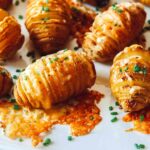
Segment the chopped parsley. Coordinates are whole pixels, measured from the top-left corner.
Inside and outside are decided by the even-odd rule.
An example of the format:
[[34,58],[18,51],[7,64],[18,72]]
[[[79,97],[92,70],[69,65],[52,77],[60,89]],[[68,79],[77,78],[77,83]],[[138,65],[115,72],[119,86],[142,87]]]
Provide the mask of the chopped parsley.
[[23,139],[21,138],[19,138],[19,142],[23,142]]
[[113,107],[111,106],[109,106],[109,110],[112,111],[113,109]]
[[15,2],[16,7],[17,6],[19,5],[19,1],[17,0]]
[[136,149],[145,149],[145,145],[143,144],[135,144]]
[[52,142],[50,138],[48,138],[43,142],[43,146],[47,146],[51,144]]
[[139,118],[141,122],[144,121],[144,117],[145,119],[144,115],[140,115]]
[[68,138],[68,141],[72,141],[73,139],[73,137],[72,136],[68,136],[67,140]]
[[120,73],[122,73],[122,68],[119,69]]
[[20,15],[17,17],[21,20],[24,18],[22,17],[24,16]]
[[119,106],[119,103],[117,102],[114,103],[116,104],[114,105]]
[[117,4],[113,4],[112,7],[113,10],[119,13],[122,13],[124,11],[118,7]]
[[142,69],[137,65],[135,65],[133,69],[135,73],[136,72],[138,72]]
[[74,47],[75,52],[76,51],[80,48],[76,46],[77,47]]
[[42,11],[49,12],[50,11],[49,7],[45,6],[42,6]]
[[111,112],[111,115],[118,115],[118,112]]
[[133,71],[136,73],[143,73],[145,76],[147,73],[147,69],[146,68],[142,68],[136,64],[133,68]]
[[15,103],[13,107],[15,111],[16,110],[19,110],[20,108],[20,106],[16,104]]
[[17,80],[19,78],[15,75],[13,75],[13,79]]
[[9,102],[14,103],[16,102],[16,99],[12,98],[11,99],[10,97]]
[[17,74],[18,73],[22,72],[22,70],[20,69],[16,69]]
[[115,117],[110,121],[113,123],[118,121],[118,119],[119,118]]

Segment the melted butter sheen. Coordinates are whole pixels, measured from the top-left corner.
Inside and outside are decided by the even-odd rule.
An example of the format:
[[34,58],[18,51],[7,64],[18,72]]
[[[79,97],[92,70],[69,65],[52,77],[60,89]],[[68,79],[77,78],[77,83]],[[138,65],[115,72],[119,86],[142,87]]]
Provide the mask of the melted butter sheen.
[[31,109],[24,107],[23,107],[18,110],[14,110],[13,105],[12,103],[5,103],[7,102],[0,103],[0,119],[1,127],[5,129],[5,135],[13,139],[25,137],[26,138],[31,138],[32,140],[32,145],[35,146],[39,144],[42,140],[41,133],[46,132],[47,132],[52,129],[53,126],[57,124],[65,124],[70,126],[72,135],[77,136],[88,134],[101,120],[100,111],[98,107],[96,105],[100,100],[103,96],[103,95],[95,91],[88,91],[83,95],[76,98],[67,102],[56,105],[51,109],[46,111],[38,109]]
[[[150,107],[149,107],[145,109],[137,112],[134,112],[126,114],[123,118],[123,121],[128,122],[133,122],[133,128],[132,128],[126,131],[138,131],[146,134],[150,134]],[[142,120],[141,118],[142,115]]]

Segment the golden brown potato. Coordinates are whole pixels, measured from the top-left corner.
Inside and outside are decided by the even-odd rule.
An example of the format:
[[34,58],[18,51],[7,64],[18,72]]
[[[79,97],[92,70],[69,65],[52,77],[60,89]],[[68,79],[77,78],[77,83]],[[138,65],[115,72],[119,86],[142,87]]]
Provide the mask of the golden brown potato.
[[15,86],[14,91],[15,98],[19,105],[32,107],[35,108],[42,108],[47,109],[51,108],[51,105],[60,102],[64,101],[73,96],[75,96],[81,94],[85,89],[89,88],[94,84],[96,76],[94,65],[90,59],[84,54],[75,52],[75,51],[68,50],[66,51],[62,51],[58,53],[52,55],[48,55],[38,60],[33,64],[29,65],[24,72],[22,72]]
[[100,62],[104,62],[112,60],[117,53],[122,50],[128,45],[139,35],[142,30],[145,20],[146,14],[141,4],[137,3],[129,3],[125,2],[127,3],[116,4],[112,6],[106,11],[104,13],[100,14],[96,17],[92,27],[91,28],[91,32],[88,32],[85,36],[82,47],[87,54],[89,56],[93,59]]
[[107,5],[109,2],[109,0],[80,0],[81,2],[89,4],[95,6],[103,7]]
[[70,14],[70,9],[68,5],[65,1],[66,0],[48,0],[50,1],[42,0],[29,0],[28,2],[26,15],[26,19],[25,23],[28,30],[30,34],[30,38],[31,38],[36,48],[43,54],[49,54],[55,52],[59,49],[65,48],[64,47],[69,37],[70,29],[70,19],[71,21]]
[[0,8],[6,9],[12,4],[12,0],[0,0]]
[[142,109],[150,104],[150,55],[150,51],[146,50],[144,50],[142,46],[138,45],[132,45],[132,46],[125,48],[125,50],[119,53],[114,59],[113,65],[111,69],[110,76],[110,84],[112,93],[121,106],[125,111],[137,111],[141,109]]
[[0,66],[0,97],[8,95],[13,85],[12,79],[10,74],[4,67]]
[[10,16],[9,15],[7,12],[1,9],[0,10],[0,60],[3,60],[8,59],[12,57],[16,54],[17,50],[20,49],[24,41],[24,37],[21,33],[21,28],[20,26],[14,17]]
[[150,6],[150,0],[139,0],[140,2],[146,5]]
[[89,28],[90,28],[93,22],[95,17],[97,14],[94,10],[86,6],[82,3],[78,1],[70,0],[66,0],[66,1],[68,4],[70,8],[71,12],[72,19],[71,20],[71,33],[73,37],[77,39],[78,46],[81,47],[83,41],[84,35],[87,32],[89,32]]

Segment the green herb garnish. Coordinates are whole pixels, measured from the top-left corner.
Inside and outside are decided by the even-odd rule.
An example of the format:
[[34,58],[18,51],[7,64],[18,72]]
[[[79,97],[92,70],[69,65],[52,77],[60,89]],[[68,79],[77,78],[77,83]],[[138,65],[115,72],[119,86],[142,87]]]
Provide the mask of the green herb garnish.
[[113,107],[111,106],[109,106],[109,110],[112,111],[113,109]]
[[141,68],[137,65],[135,65],[133,69],[135,71],[133,72],[137,72],[141,71]]
[[49,7],[45,6],[42,6],[42,11],[49,12],[50,11]]
[[118,112],[111,112],[111,115],[118,115]]
[[8,100],[10,101],[8,102],[15,103],[16,101],[16,99],[12,98]]
[[112,123],[113,121],[113,123],[118,121],[118,119],[119,118],[115,117],[111,120]]
[[20,108],[20,106],[16,104],[15,103],[13,107],[15,111],[16,110],[19,110]]
[[117,4],[113,4],[112,7],[112,9],[119,13],[122,13],[124,11],[118,7]]
[[17,17],[21,20],[24,18],[22,17],[24,16],[20,15]]
[[16,7],[17,6],[19,5],[19,1],[17,0],[15,2]]
[[68,141],[72,141],[73,139],[73,137],[72,136],[68,136]]
[[119,103],[117,102],[114,103],[116,104],[114,105],[119,106]]
[[19,138],[19,142],[23,142],[23,139],[21,138]]
[[144,117],[145,119],[144,115],[140,115],[139,117],[140,121],[144,121]]
[[52,142],[50,138],[48,138],[43,142],[43,146],[47,146],[51,144]]
[[145,149],[145,145],[143,144],[135,144],[136,149]]
[[15,75],[13,75],[13,79],[17,80],[19,78]]

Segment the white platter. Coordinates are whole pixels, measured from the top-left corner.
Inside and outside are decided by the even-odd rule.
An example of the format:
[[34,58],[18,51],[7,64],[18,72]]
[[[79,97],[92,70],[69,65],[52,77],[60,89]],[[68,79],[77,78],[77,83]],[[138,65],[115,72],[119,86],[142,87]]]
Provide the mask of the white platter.
[[[93,88],[99,91],[105,95],[105,96],[100,103],[99,106],[101,110],[101,115],[103,118],[102,122],[98,124],[94,130],[89,134],[85,136],[78,137],[74,137],[74,140],[70,142],[67,138],[69,134],[70,136],[69,127],[60,125],[53,128],[52,133],[50,133],[46,136],[52,139],[53,143],[47,147],[43,147],[42,144],[35,148],[31,147],[31,140],[24,140],[24,142],[20,142],[17,140],[12,140],[8,138],[1,134],[0,135],[0,150],[57,150],[135,150],[135,143],[141,144],[145,144],[147,150],[150,150],[150,135],[146,135],[141,133],[135,132],[125,132],[125,130],[132,127],[132,124],[123,122],[122,117],[124,113],[115,106],[115,102],[112,96],[111,97],[111,92],[109,88],[109,71],[111,65],[105,64],[95,63],[96,68],[97,72],[97,80],[95,85]],[[17,73],[14,71],[18,68],[24,68],[31,63],[31,59],[26,56],[27,52],[32,49],[32,46],[30,45],[29,36],[27,31],[24,25],[24,20],[19,20],[18,20],[22,26],[22,31],[25,36],[25,42],[23,46],[16,56],[11,60],[4,65],[13,75]],[[18,15],[25,15],[25,11],[26,3],[20,1],[19,6],[13,6],[10,10],[10,14],[18,18]],[[115,111],[119,112],[119,121],[115,123],[111,123],[112,116],[110,115],[109,106],[111,105],[115,107]],[[147,14],[147,19],[150,18],[150,8],[146,8]],[[148,38],[150,38],[150,33],[146,33]],[[69,43],[70,47],[74,47],[74,44],[70,44]],[[19,55],[22,55],[22,59],[19,59]],[[118,0],[119,3],[123,0]]]

